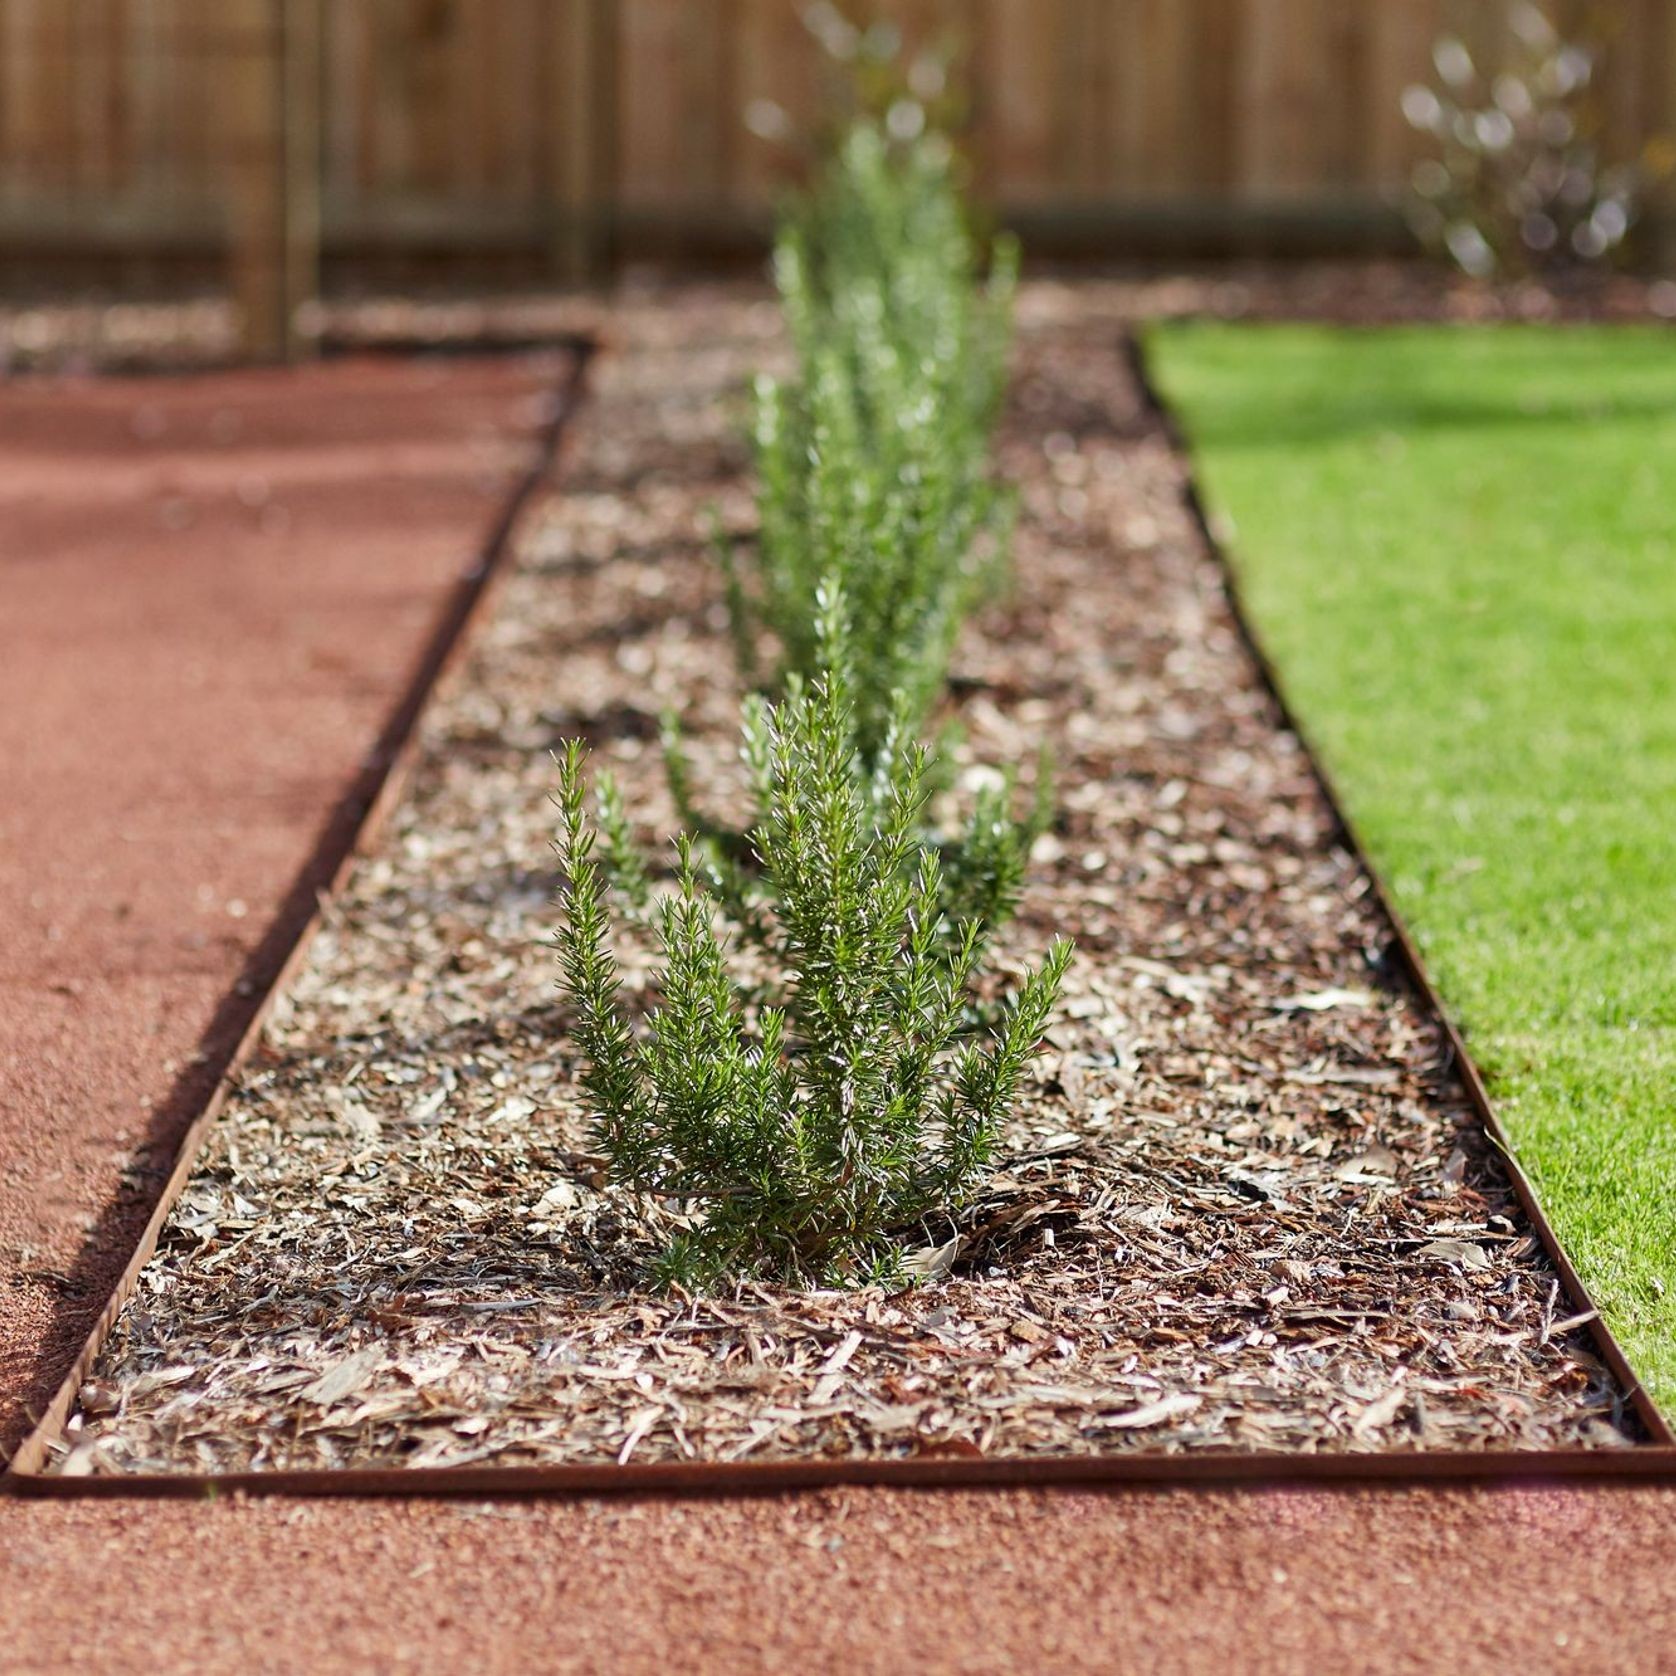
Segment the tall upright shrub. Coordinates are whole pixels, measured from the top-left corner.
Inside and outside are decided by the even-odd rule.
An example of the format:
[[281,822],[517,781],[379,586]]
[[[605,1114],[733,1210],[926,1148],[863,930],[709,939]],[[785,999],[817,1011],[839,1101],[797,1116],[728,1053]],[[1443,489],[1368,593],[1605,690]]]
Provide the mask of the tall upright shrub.
[[1602,66],[1608,8],[1580,36],[1563,37],[1542,9],[1526,0],[1508,4],[1505,60],[1496,67],[1483,66],[1460,38],[1445,34],[1433,46],[1434,80],[1405,89],[1401,106],[1410,124],[1431,139],[1436,150],[1415,167],[1408,214],[1419,237],[1475,277],[1512,276],[1609,261],[1622,249],[1653,186],[1670,174],[1676,151],[1668,135],[1653,141],[1637,156],[1612,147]]
[[975,920],[950,928],[942,913],[939,857],[918,843],[929,758],[921,746],[895,737],[866,776],[857,769],[851,697],[841,677],[827,674],[806,686],[796,677],[779,705],[757,699],[746,713],[745,754],[757,783],[762,816],[750,839],[759,864],[761,929],[771,973],[748,989],[732,976],[717,904],[700,876],[690,837],[679,840],[676,888],[655,903],[657,1003],[641,1025],[622,1004],[598,833],[587,815],[580,746],[572,742],[562,759],[559,852],[567,883],[558,948],[598,1141],[618,1182],[671,1203],[688,1219],[660,1264],[665,1278],[698,1285],[753,1272],[797,1282],[843,1282],[899,1273],[904,1245],[928,1216],[953,1214],[983,1180],[1002,1126],[1056,997],[1071,951],[1061,940],[1023,981],[986,1040],[968,1032],[966,996],[983,957],[984,933]]
[[915,146],[893,146],[875,123],[854,126],[813,195],[783,229],[774,258],[776,278],[797,357],[793,378],[758,380],[754,431],[760,529],[752,551],[725,554],[735,638],[747,678],[779,686],[794,672],[810,679],[821,667],[815,634],[817,589],[836,578],[848,607],[858,737],[864,757],[880,750],[899,704],[916,731],[940,696],[961,625],[1003,560],[1010,502],[990,470],[990,436],[1004,380],[1017,252],[1002,243],[987,277],[981,277],[947,147],[934,136]]
[[[1004,556],[1009,502],[990,471],[989,442],[1004,377],[1017,252],[1004,243],[982,277],[946,144],[892,139],[887,122],[858,121],[808,203],[783,228],[774,265],[798,365],[793,378],[758,382],[755,435],[761,533],[748,555],[724,552],[735,640],[746,679],[770,688],[746,699],[742,746],[754,818],[746,832],[702,815],[673,723],[665,739],[670,785],[684,819],[672,889],[659,890],[614,781],[601,776],[596,821],[589,819],[578,744],[562,759],[559,849],[567,885],[558,949],[596,1135],[617,1180],[672,1207],[683,1225],[659,1265],[665,1278],[701,1285],[754,1272],[794,1281],[837,1282],[901,1273],[903,1248],[933,1218],[953,1216],[981,1183],[1071,958],[1059,939],[983,1027],[973,1006],[989,931],[1013,910],[1042,814],[1015,816],[1011,777],[978,796],[962,831],[937,838],[927,817],[932,756],[917,740],[941,694],[961,623]],[[655,1004],[642,1020],[624,1004],[612,948],[617,904],[656,943]]]
[[[915,842],[938,854],[938,908],[949,924],[972,919],[986,935],[1013,915],[1022,891],[1029,853],[1051,819],[1051,767],[1045,752],[1038,764],[1034,796],[1022,807],[1014,772],[1000,774],[976,791],[962,818],[941,827],[927,819],[924,797]],[[892,768],[901,750],[915,739],[916,697],[899,689],[886,697],[878,735],[864,730],[865,707],[857,700],[868,681],[883,678],[878,658],[862,658],[853,635],[856,615],[835,572],[816,584],[807,631],[811,667],[846,698],[841,713],[846,758],[856,779],[856,793],[874,820],[882,820],[893,793]],[[710,816],[696,794],[685,748],[673,718],[665,718],[664,757],[669,783],[679,814],[691,831],[695,858],[719,903],[748,939],[760,937],[765,884],[751,834],[770,818],[773,789],[761,750],[761,696],[746,698],[745,758],[752,815],[745,830]],[[600,776],[600,801],[606,874],[630,905],[642,910],[649,900],[653,867],[634,842],[620,792],[610,775]],[[801,670],[786,675],[787,692],[799,693],[806,684]]]

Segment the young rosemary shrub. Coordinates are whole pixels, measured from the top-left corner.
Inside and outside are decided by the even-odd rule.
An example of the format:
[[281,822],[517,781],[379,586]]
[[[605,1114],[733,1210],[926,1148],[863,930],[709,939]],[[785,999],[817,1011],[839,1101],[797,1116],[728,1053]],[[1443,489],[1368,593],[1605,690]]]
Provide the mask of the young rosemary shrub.
[[865,359],[883,348],[904,358],[932,381],[944,406],[982,431],[991,424],[1004,388],[1019,257],[1017,242],[1007,235],[994,240],[989,274],[980,278],[980,256],[960,187],[958,154],[948,135],[931,130],[908,142],[892,140],[883,124],[864,118],[851,126],[815,188],[787,220],[776,248],[776,275],[795,344],[806,363],[816,348],[836,342],[851,356],[856,382],[865,385]]
[[[986,283],[976,278],[976,260],[944,140],[894,149],[874,124],[854,127],[820,189],[781,233],[774,269],[800,368],[793,381],[758,380],[754,432],[760,529],[748,562],[724,547],[733,630],[745,679],[780,686],[794,673],[809,679],[822,667],[815,633],[817,589],[832,577],[842,585],[855,659],[856,734],[865,758],[879,752],[900,704],[915,732],[941,694],[961,624],[1005,562],[1012,502],[990,473],[989,442],[1004,375],[1017,253],[1004,246]],[[777,669],[761,669],[767,637],[777,649]]]
[[[1007,772],[978,791],[962,824],[940,832],[922,817],[914,844],[937,852],[937,907],[947,928],[971,919],[986,936],[1009,918],[1017,908],[1030,851],[1051,821],[1052,763],[1045,751],[1039,763],[1034,799],[1026,812],[1019,813],[1016,774]],[[712,819],[698,803],[676,717],[664,718],[663,751],[668,783],[681,820],[691,832],[707,883],[720,905],[750,941],[763,942],[770,884],[761,874],[754,833],[771,820],[776,790],[770,762],[768,713],[758,694],[746,699],[743,750],[751,808],[750,826],[742,830]],[[882,824],[897,793],[894,777],[902,760],[903,742],[912,738],[916,699],[898,690],[884,708],[883,732],[876,741],[864,733],[854,695],[879,673],[873,664],[858,657],[852,626],[854,618],[843,583],[833,576],[816,585],[808,634],[811,660],[844,701],[831,722],[847,729],[844,748],[861,802],[871,820]],[[617,788],[609,776],[601,776],[599,800],[605,874],[632,907],[642,912],[650,898],[651,863],[636,848]],[[788,693],[799,696],[806,686],[801,673],[788,675]]]
[[1434,45],[1435,81],[1405,89],[1401,108],[1410,124],[1434,142],[1436,154],[1420,161],[1413,174],[1408,216],[1419,238],[1475,278],[1506,277],[1607,262],[1620,252],[1653,189],[1670,174],[1676,155],[1668,136],[1655,139],[1637,156],[1613,152],[1602,57],[1609,30],[1603,17],[1579,39],[1563,39],[1547,13],[1527,0],[1507,5],[1504,58],[1496,72],[1480,65],[1460,38],[1445,34]]
[[928,758],[921,746],[893,741],[882,770],[886,791],[870,798],[854,765],[854,721],[840,679],[823,677],[772,705],[758,700],[747,719],[746,754],[763,783],[764,819],[755,832],[772,975],[767,1002],[732,977],[714,899],[699,875],[692,839],[679,840],[677,887],[655,903],[658,1003],[638,1029],[621,1001],[596,830],[587,817],[580,744],[568,746],[561,764],[559,853],[567,884],[558,952],[598,1140],[616,1181],[678,1205],[693,1220],[660,1263],[663,1279],[700,1287],[755,1273],[802,1283],[844,1283],[901,1273],[903,1242],[926,1217],[955,1212],[984,1178],[1001,1128],[1052,1008],[1072,949],[1060,939],[1010,998],[987,1040],[962,1035],[967,992],[982,957],[983,934],[972,920],[955,930],[949,953],[937,854],[918,845]]

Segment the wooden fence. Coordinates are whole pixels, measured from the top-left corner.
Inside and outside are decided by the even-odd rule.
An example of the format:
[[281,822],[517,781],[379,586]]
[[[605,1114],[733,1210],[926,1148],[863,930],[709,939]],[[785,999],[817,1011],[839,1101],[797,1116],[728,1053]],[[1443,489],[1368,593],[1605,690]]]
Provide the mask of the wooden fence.
[[[745,109],[766,98],[807,119],[822,103],[822,57],[799,18],[801,0],[0,0],[0,279],[94,269],[135,283],[195,267],[230,268],[259,338],[275,342],[292,303],[327,268],[406,276],[418,263],[472,274],[585,276],[621,256],[713,254],[759,236],[789,169],[784,153],[746,128]],[[1492,65],[1506,46],[1508,22],[1500,0],[851,0],[849,15],[898,19],[911,38],[946,32],[964,41],[977,175],[994,204],[1042,245],[1149,251],[1367,247],[1397,236],[1392,205],[1420,149],[1398,108],[1402,87],[1426,76],[1432,39],[1453,28]],[[1626,151],[1676,124],[1676,0],[1554,0],[1563,22],[1597,21],[1608,3],[1619,26],[1604,78],[1615,142]]]

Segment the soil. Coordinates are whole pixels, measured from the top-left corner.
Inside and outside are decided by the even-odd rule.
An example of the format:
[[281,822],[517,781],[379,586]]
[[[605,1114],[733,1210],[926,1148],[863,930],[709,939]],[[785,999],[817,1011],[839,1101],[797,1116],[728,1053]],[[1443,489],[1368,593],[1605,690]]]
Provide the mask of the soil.
[[1013,972],[1063,930],[1080,948],[1059,1015],[984,1197],[963,1223],[919,1235],[948,1271],[907,1293],[743,1291],[703,1301],[650,1296],[639,1277],[666,1234],[654,1210],[602,1184],[552,988],[551,747],[584,734],[660,841],[672,822],[649,740],[661,705],[680,707],[704,792],[720,811],[737,805],[734,689],[716,565],[695,537],[707,504],[748,533],[750,490],[737,430],[745,376],[778,352],[774,313],[755,304],[687,303],[676,340],[642,337],[601,369],[595,403],[547,517],[530,523],[516,569],[460,683],[430,716],[408,801],[351,881],[222,1121],[72,1420],[60,1469],[71,1473],[962,1453],[1029,1455],[1133,1450],[1577,1447],[1627,1442],[1620,1394],[1589,1351],[1447,1064],[1438,1025],[1389,972],[1389,936],[1295,740],[1283,731],[1232,625],[1219,574],[1184,509],[1181,465],[1135,387],[1120,321],[1102,295],[1033,286],[1021,302],[1022,339],[1001,461],[1022,492],[1015,593],[979,621],[957,660],[961,781],[1052,747],[1060,814],[999,957]]
[[6,527],[0,733],[7,791],[0,817],[0,1135],[0,1452],[9,1452],[87,1334],[152,1205],[182,1128],[199,1107],[329,870],[344,797],[407,683],[431,629],[536,446],[562,366],[529,358],[439,362],[345,361],[294,375],[258,371],[202,377],[29,381],[0,386],[0,519]]
[[[738,1501],[404,1502],[34,1503],[0,1497],[0,1669],[26,1676],[77,1666],[108,1672],[557,1670],[1008,1671],[1305,1673],[1340,1669],[1394,1676],[1507,1668],[1533,1672],[1661,1670],[1676,1639],[1676,1490],[1577,1487],[1181,1493],[847,1491]],[[168,1089],[143,992],[131,984],[109,991],[107,1030],[79,1037],[78,1064],[90,1087],[156,1099]],[[56,1185],[72,1211],[95,1209],[133,1137],[100,1138],[113,1107],[91,1098],[58,1109],[52,1140],[73,1171],[117,1153],[108,1173]],[[9,694],[3,714],[18,732],[53,723],[61,775],[105,773],[100,715],[52,706],[40,686]],[[9,786],[6,843],[44,861],[89,816],[52,796],[37,775]],[[153,581],[145,567],[112,561],[100,578],[107,611],[128,610],[130,655],[165,660],[171,625],[141,611]],[[173,936],[170,902],[147,897],[103,946],[85,941],[63,981],[90,981],[105,958]],[[208,757],[197,738],[160,728],[150,772],[208,787],[244,746],[228,729]],[[229,663],[251,658],[289,624],[286,612],[257,628],[239,600],[261,577],[246,566],[227,594]],[[64,588],[55,615],[64,655],[107,653],[85,589]],[[68,918],[97,907],[110,884],[71,869],[55,876],[38,911]],[[219,864],[248,876],[264,866],[259,829],[247,822],[225,832]],[[162,1021],[188,1044],[207,1026],[218,995],[207,982]],[[418,643],[390,635],[367,679],[389,684]],[[29,1134],[14,1106],[3,1114],[9,1156]],[[0,1025],[8,1053],[23,1039],[10,995]],[[250,895],[250,917],[262,927],[279,897]],[[190,805],[171,806],[173,838],[191,830]],[[12,1392],[34,1363],[19,1356],[4,1371]],[[311,819],[324,820],[332,791],[321,782]],[[16,1316],[5,1315],[0,1335],[17,1345]],[[128,1255],[113,1232],[111,1273]],[[367,715],[357,746],[369,745],[377,724]],[[362,621],[361,650],[381,622]]]

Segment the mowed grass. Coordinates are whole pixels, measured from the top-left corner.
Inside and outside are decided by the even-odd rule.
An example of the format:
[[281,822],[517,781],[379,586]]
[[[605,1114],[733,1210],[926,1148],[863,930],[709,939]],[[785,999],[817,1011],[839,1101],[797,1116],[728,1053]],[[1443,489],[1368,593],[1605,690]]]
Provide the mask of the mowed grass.
[[1228,544],[1258,632],[1468,1040],[1557,1230],[1657,1401],[1676,1410],[1676,332],[1650,329],[1426,328],[1373,331],[1191,324],[1158,328],[1147,344],[1155,378],[1189,431],[1212,515],[1229,520]]

